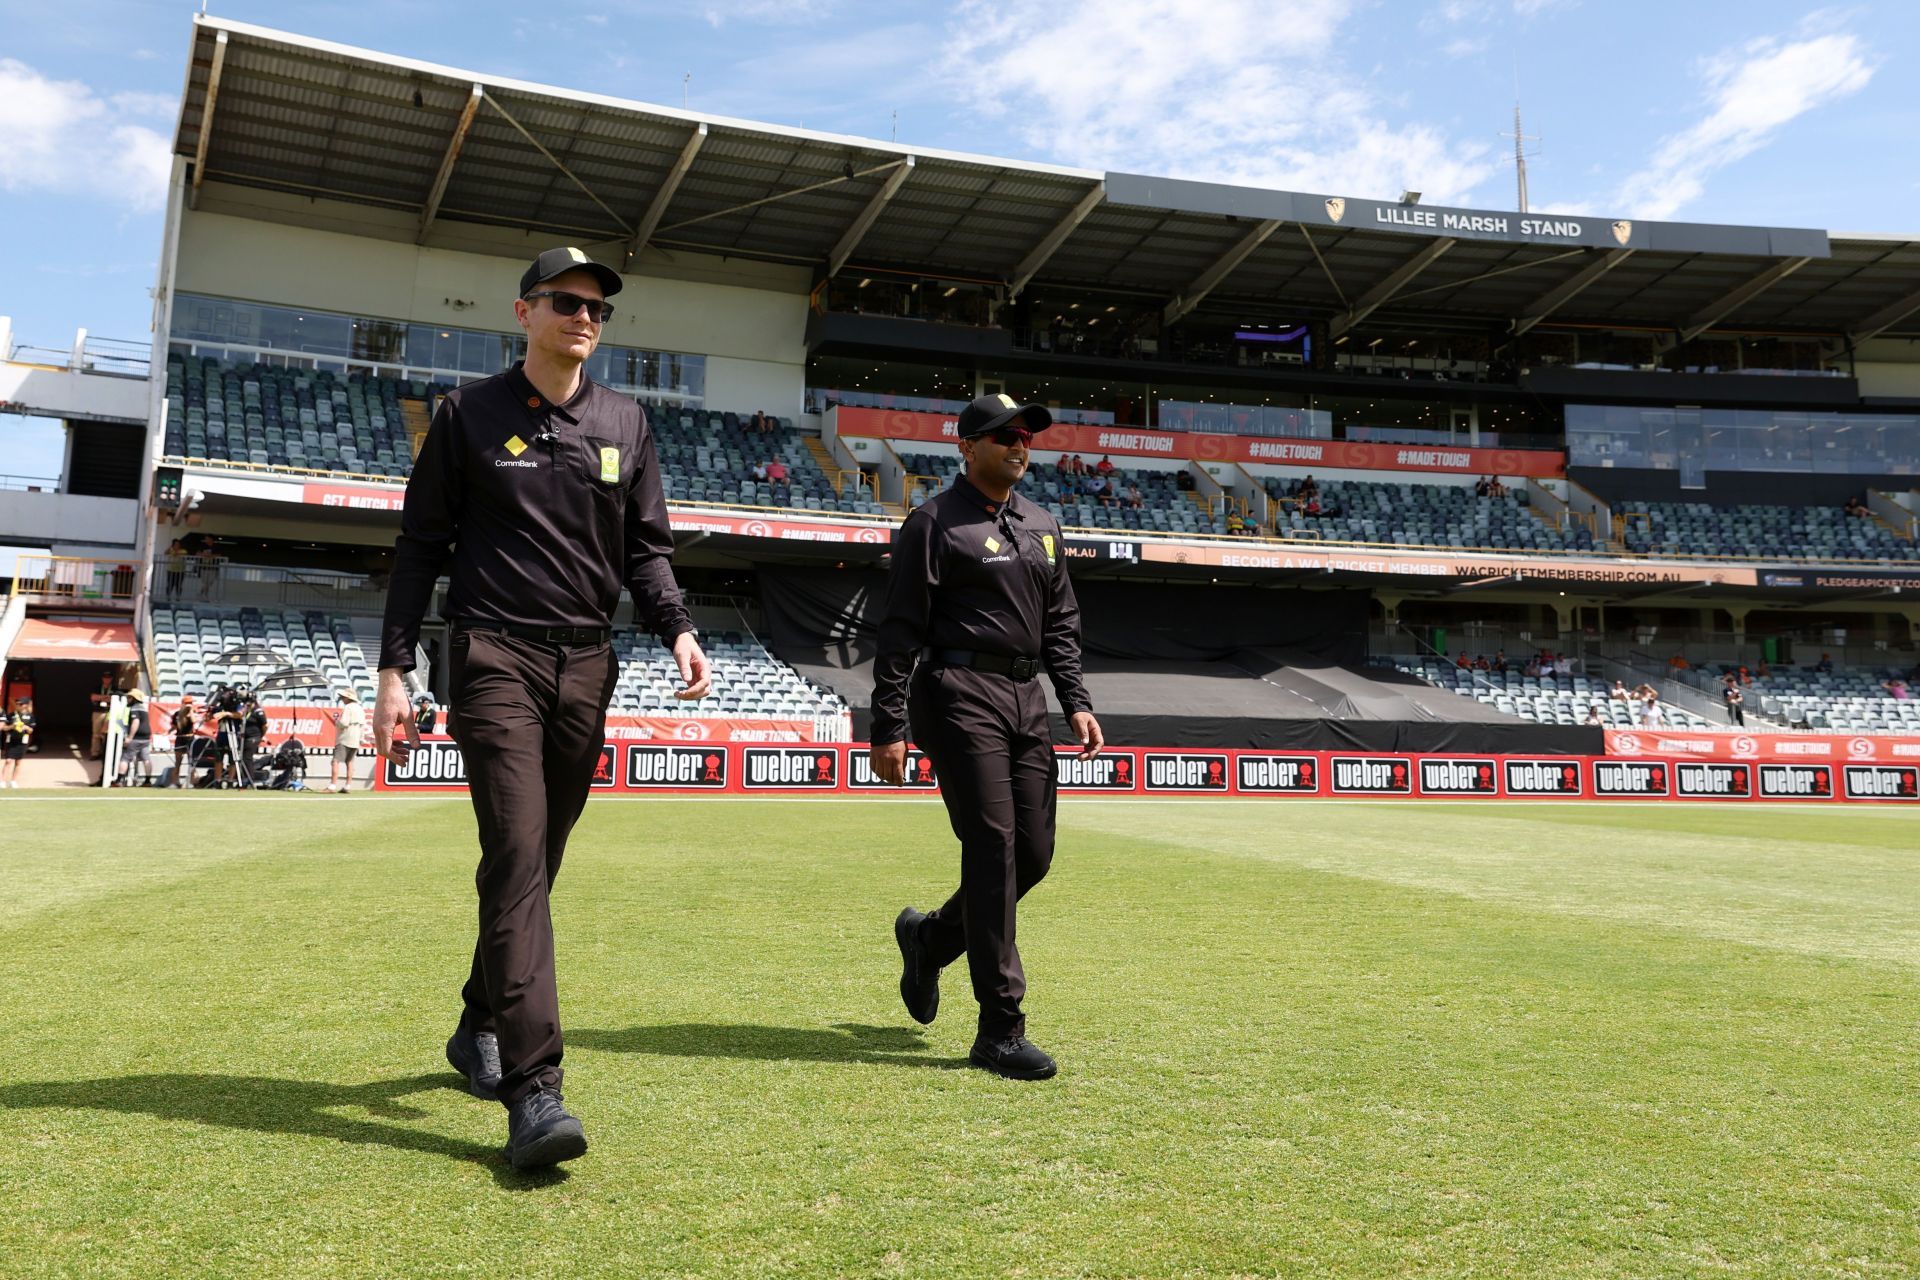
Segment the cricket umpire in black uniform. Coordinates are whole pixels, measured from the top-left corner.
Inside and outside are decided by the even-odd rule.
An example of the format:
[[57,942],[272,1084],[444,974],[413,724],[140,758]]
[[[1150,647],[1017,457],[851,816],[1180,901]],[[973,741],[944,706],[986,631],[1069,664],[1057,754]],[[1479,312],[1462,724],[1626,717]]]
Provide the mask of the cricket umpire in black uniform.
[[1021,1004],[1027,986],[1015,940],[1016,902],[1048,873],[1054,846],[1057,775],[1047,704],[1036,677],[1047,673],[1085,759],[1105,746],[1081,677],[1079,609],[1066,570],[1062,533],[1052,516],[1014,491],[1028,466],[1032,435],[1052,425],[1048,410],[998,394],[971,401],[957,421],[966,474],[907,518],[893,544],[890,581],[875,670],[870,757],[877,776],[897,785],[903,782],[907,735],[932,759],[961,853],[960,887],[945,904],[927,916],[907,907],[894,923],[904,967],[899,989],[911,1017],[929,1024],[937,1013],[939,970],[965,954],[979,1011],[978,1034],[969,1056],[975,1064],[1012,1079],[1045,1079],[1056,1073],[1055,1060],[1027,1040]]
[[544,251],[522,275],[515,313],[528,338],[525,362],[446,394],[435,414],[408,483],[385,616],[374,727],[379,754],[403,762],[420,739],[403,681],[436,580],[449,568],[450,733],[462,750],[479,831],[479,929],[459,1024],[446,1055],[478,1096],[500,1099],[509,1109],[508,1159],[519,1169],[550,1165],[585,1152],[584,1130],[561,1104],[562,1049],[548,896],[602,750],[606,709],[619,672],[610,627],[623,581],[631,590],[638,620],[671,648],[686,686],[676,697],[698,699],[710,689],[708,668],[669,565],[673,546],[654,443],[637,403],[591,381],[583,367],[599,340],[621,277],[574,247]]

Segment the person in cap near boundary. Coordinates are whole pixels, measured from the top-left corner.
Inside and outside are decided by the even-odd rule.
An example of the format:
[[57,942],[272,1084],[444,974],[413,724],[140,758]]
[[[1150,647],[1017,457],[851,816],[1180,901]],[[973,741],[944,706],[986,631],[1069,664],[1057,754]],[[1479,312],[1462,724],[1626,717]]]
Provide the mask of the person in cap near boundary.
[[0,717],[0,787],[18,789],[20,767],[32,739],[36,724],[31,698],[20,697],[5,715]]
[[599,342],[622,279],[575,247],[541,252],[522,276],[513,312],[526,334],[526,359],[503,373],[458,387],[441,399],[408,481],[386,608],[373,727],[379,754],[401,764],[420,741],[403,675],[412,668],[422,620],[443,567],[448,571],[449,730],[463,757],[479,831],[478,936],[447,1058],[477,1096],[499,1099],[508,1109],[507,1158],[516,1169],[542,1167],[582,1155],[587,1147],[583,1126],[562,1105],[562,1049],[549,897],[571,829],[582,812],[603,745],[606,710],[619,672],[610,630],[623,583],[632,593],[636,620],[669,647],[686,687],[675,696],[697,700],[710,689],[709,670],[670,566],[673,544],[653,438],[638,403],[593,382],[583,367]]
[[1049,870],[1054,848],[1057,772],[1046,699],[1035,677],[1046,672],[1085,760],[1105,746],[1081,677],[1080,614],[1066,569],[1062,532],[1052,516],[1014,491],[1029,466],[1031,438],[1053,421],[1046,408],[995,394],[974,400],[959,414],[958,433],[966,471],[952,485],[909,515],[896,536],[875,669],[870,756],[875,775],[896,786],[904,782],[908,733],[933,762],[961,855],[960,886],[944,905],[925,916],[908,906],[895,920],[895,937],[903,958],[900,992],[911,1017],[925,1025],[937,1014],[939,970],[965,954],[979,1013],[971,1062],[1010,1079],[1044,1079],[1056,1074],[1055,1060],[1027,1040],[1022,1003],[1027,984],[1015,940],[1016,904]]
[[355,761],[362,747],[367,717],[356,692],[349,687],[338,690],[339,711],[327,714],[335,729],[335,744],[330,765],[328,793],[348,793],[353,783]]
[[151,786],[152,770],[150,751],[152,734],[151,717],[144,692],[136,688],[126,692],[125,719],[116,785],[132,786],[132,766],[137,762],[141,767],[142,785]]
[[196,717],[193,694],[184,694],[171,719],[171,728],[173,740],[174,766],[172,786],[177,790],[191,785],[192,751],[196,736]]

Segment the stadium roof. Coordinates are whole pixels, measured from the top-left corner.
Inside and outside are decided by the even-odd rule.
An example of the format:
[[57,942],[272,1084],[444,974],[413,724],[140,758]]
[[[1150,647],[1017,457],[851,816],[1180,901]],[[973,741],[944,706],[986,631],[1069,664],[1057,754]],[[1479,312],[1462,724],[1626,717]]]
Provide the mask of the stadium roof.
[[549,232],[629,263],[644,245],[823,267],[893,269],[999,282],[1105,288],[1159,300],[1175,320],[1203,302],[1276,301],[1328,319],[1336,335],[1361,324],[1530,328],[1543,322],[1656,328],[1684,341],[1708,329],[1920,337],[1920,238],[1575,218],[1533,233],[1514,213],[1446,210],[1114,174],[934,150],[722,117],[489,76],[201,15],[197,17],[174,151],[189,161],[192,200],[206,180],[417,213],[422,243],[445,221]]

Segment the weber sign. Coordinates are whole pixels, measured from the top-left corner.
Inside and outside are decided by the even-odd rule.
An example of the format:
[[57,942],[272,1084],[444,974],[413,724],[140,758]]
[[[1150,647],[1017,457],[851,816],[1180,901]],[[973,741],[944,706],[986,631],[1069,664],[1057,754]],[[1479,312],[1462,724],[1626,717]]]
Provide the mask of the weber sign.
[[1303,755],[1280,755],[1245,753],[1238,757],[1237,790],[1247,793],[1313,794],[1318,792],[1321,773],[1315,757]]
[[1332,789],[1335,794],[1410,794],[1412,787],[1412,770],[1410,761],[1403,757],[1352,757],[1336,756],[1331,759]]
[[1751,784],[1751,766],[1741,763],[1676,762],[1672,767],[1676,794],[1685,797],[1730,798],[1743,799],[1749,797]]
[[1056,754],[1056,774],[1059,790],[1074,792],[1133,792],[1136,788],[1135,762],[1132,754],[1105,754],[1083,761],[1073,754]]
[[1766,798],[1798,798],[1826,800],[1832,798],[1832,767],[1827,765],[1777,764],[1762,763],[1759,767],[1759,795]]
[[1844,769],[1844,786],[1847,799],[1861,800],[1920,801],[1920,766],[1888,765],[1846,765]]
[[1495,762],[1491,759],[1430,759],[1419,761],[1420,792],[1424,795],[1492,795],[1497,793]]
[[1594,795],[1608,797],[1658,797],[1669,795],[1668,765],[1657,762],[1599,760],[1592,763],[1591,772]]
[[1581,792],[1578,765],[1570,761],[1537,759],[1533,760],[1507,760],[1504,769],[1506,793],[1511,796],[1578,796]]
[[1147,752],[1144,757],[1145,789],[1151,792],[1224,792],[1228,789],[1228,758],[1226,754],[1178,753]]
[[742,783],[749,790],[776,789],[836,790],[839,782],[838,755],[831,749],[782,747],[774,748],[750,746],[743,748]]
[[725,790],[728,780],[728,754],[721,748],[654,744],[632,744],[627,747],[627,786],[636,789],[676,789],[691,788]]
[[463,758],[459,749],[452,741],[422,741],[403,764],[387,758],[383,762],[383,785],[396,788],[465,786],[467,782]]
[[849,753],[847,780],[850,788],[858,790],[915,790],[930,791],[936,789],[937,783],[933,762],[920,750],[910,749],[906,756],[904,785],[897,788],[881,779],[873,770],[870,756],[867,751],[856,749]]

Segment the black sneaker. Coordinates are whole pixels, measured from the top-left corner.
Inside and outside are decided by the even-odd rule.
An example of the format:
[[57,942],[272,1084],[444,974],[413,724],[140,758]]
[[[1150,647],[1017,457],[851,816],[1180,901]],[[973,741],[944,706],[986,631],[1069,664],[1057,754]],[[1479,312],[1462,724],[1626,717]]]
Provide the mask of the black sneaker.
[[460,1028],[450,1037],[445,1049],[447,1061],[455,1070],[467,1078],[469,1090],[476,1097],[491,1101],[497,1100],[502,1071],[496,1035],[489,1032],[472,1033]]
[[1008,1079],[1021,1080],[1041,1080],[1053,1077],[1058,1069],[1055,1060],[1020,1034],[1004,1034],[994,1038],[982,1032],[976,1039],[969,1054],[971,1063]]
[[539,1085],[509,1107],[509,1136],[505,1151],[509,1163],[517,1170],[542,1168],[583,1155],[589,1147],[580,1121],[565,1110],[560,1089],[551,1085]]
[[906,1008],[912,1018],[922,1024],[931,1024],[936,1017],[939,1001],[939,970],[929,959],[920,940],[920,930],[926,916],[907,906],[895,920],[895,934],[903,959],[903,970],[900,982],[900,993]]

